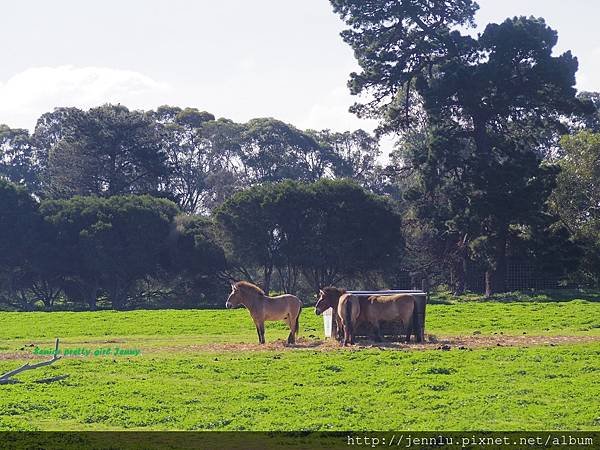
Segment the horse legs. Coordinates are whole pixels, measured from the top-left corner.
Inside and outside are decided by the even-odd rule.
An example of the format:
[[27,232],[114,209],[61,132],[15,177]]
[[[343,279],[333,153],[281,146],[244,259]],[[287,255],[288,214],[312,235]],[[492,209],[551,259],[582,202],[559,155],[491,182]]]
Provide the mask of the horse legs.
[[344,335],[343,340],[340,344],[344,346],[349,345],[354,345],[354,336],[353,331],[350,324],[345,324],[343,325]]
[[344,337],[344,329],[343,325],[340,320],[336,312],[335,314],[335,334],[335,338],[338,342],[342,342]]
[[412,331],[412,326],[411,322],[413,321],[409,321],[406,326],[406,343],[410,343],[410,339],[413,329]]
[[264,334],[265,330],[264,325],[264,321],[255,320],[255,323],[259,341],[259,344],[264,344],[265,342]]
[[262,344],[262,338],[259,324],[256,324],[256,328],[259,342],[259,344]]
[[294,319],[292,319],[291,315],[288,315],[287,320],[288,325],[290,328],[290,333],[288,337],[287,342],[289,344],[295,344],[296,323]]
[[380,324],[379,325],[379,321],[378,321],[373,324],[374,328],[374,339],[376,342],[380,342],[382,341]]

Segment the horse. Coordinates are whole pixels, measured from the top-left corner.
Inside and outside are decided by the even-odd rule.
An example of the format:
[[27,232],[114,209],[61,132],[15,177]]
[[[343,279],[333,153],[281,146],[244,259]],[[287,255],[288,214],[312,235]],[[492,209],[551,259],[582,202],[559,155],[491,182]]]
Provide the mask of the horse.
[[337,313],[338,306],[340,297],[347,291],[343,289],[330,286],[331,287],[325,287],[319,291],[319,297],[315,305],[315,311],[316,315],[321,315],[326,309],[333,308],[334,323],[335,329],[332,329],[332,333],[336,339],[341,342],[343,338],[343,327],[340,316]]
[[299,318],[302,308],[302,303],[295,295],[287,294],[271,297],[267,296],[262,289],[251,283],[244,281],[239,281],[231,284],[232,290],[226,302],[226,307],[229,309],[244,306],[249,312],[255,324],[258,334],[259,344],[265,344],[264,330],[264,322],[269,321],[284,320],[290,328],[290,333],[287,340],[288,344],[295,344],[295,338],[298,332],[299,326]]
[[417,318],[415,313],[416,301],[415,297],[409,294],[398,294],[394,295],[374,295],[367,298],[359,298],[360,310],[360,320],[367,322],[374,328],[375,341],[381,341],[382,339],[380,326],[382,321],[401,322],[406,332],[406,343],[410,342],[410,337],[413,331],[416,333],[418,328],[416,325]]
[[341,345],[345,346],[349,344],[354,345],[354,331],[359,322],[359,314],[364,311],[364,308],[361,312],[360,300],[360,296],[345,293],[340,296],[337,308],[337,315],[339,316],[343,331],[343,340],[341,341]]
[[333,308],[337,330],[336,338],[342,345],[353,344],[355,333],[358,327],[366,323],[371,325],[375,332],[374,340],[381,341],[381,333],[380,322],[384,321],[393,322],[401,322],[406,330],[406,342],[409,342],[412,331],[416,332],[418,328],[414,322],[416,320],[415,309],[415,298],[408,294],[403,294],[380,296],[352,296],[343,289],[332,287],[325,287],[319,291],[319,298],[315,306],[315,313],[319,315],[329,308]]

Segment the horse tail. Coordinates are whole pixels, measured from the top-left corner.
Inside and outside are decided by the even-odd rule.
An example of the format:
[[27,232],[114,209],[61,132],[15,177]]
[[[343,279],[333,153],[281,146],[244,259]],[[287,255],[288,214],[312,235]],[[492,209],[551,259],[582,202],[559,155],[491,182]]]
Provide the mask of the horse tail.
[[344,319],[344,325],[347,329],[348,334],[351,336],[352,334],[352,302],[350,298],[348,298],[346,302],[344,312],[346,317]]
[[298,313],[296,317],[295,328],[295,334],[297,337],[299,330],[299,318],[302,311],[302,307],[300,306]]

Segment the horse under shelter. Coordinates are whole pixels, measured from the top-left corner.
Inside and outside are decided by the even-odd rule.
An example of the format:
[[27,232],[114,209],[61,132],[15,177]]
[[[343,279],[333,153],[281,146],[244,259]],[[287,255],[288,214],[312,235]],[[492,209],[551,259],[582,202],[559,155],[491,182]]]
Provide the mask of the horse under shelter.
[[[412,331],[416,337],[416,342],[423,342],[425,338],[424,335],[425,326],[426,308],[428,295],[425,291],[419,290],[381,290],[379,291],[347,291],[348,294],[367,297],[377,295],[411,294],[415,299],[415,309],[413,313],[413,318],[416,323],[416,329]],[[336,321],[332,319],[336,313],[331,307],[323,312],[325,335],[328,339],[336,335],[337,329]],[[399,336],[405,332],[404,327],[397,322],[384,322],[381,327],[383,336]],[[370,331],[364,326],[360,326],[357,331],[356,335],[364,337],[369,335]]]

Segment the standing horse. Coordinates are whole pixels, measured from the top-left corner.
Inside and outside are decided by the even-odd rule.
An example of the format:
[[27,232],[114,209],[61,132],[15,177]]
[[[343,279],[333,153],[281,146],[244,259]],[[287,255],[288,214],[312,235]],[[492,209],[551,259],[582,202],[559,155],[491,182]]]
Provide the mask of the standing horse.
[[391,295],[371,296],[366,299],[360,299],[361,317],[364,321],[370,323],[374,329],[376,342],[382,340],[380,324],[384,321],[401,322],[406,332],[406,342],[410,342],[410,336],[413,330],[417,332],[415,324],[416,318],[415,310],[416,300],[412,295],[406,294]]
[[355,295],[344,293],[339,299],[337,310],[337,314],[340,318],[343,330],[343,339],[340,344],[345,346],[349,344],[354,345],[354,332],[360,320],[358,315],[365,310],[361,310],[360,301],[360,297]]
[[226,308],[235,308],[243,305],[249,312],[256,326],[260,345],[265,343],[264,331],[264,322],[269,321],[284,320],[290,328],[290,333],[287,340],[288,344],[294,344],[299,326],[299,318],[302,306],[302,302],[295,296],[290,294],[286,294],[273,297],[266,296],[264,291],[254,284],[245,281],[241,281],[231,284],[232,290],[226,302]]
[[381,340],[381,322],[401,322],[406,331],[406,342],[410,342],[410,335],[418,329],[415,324],[416,316],[414,312],[416,299],[411,295],[403,294],[366,297],[348,294],[344,289],[332,287],[325,287],[319,291],[319,298],[315,306],[315,313],[319,315],[329,308],[333,308],[337,330],[336,338],[342,345],[353,344],[356,331],[358,327],[368,323],[375,331],[374,339],[377,341]]
[[319,291],[319,297],[315,306],[315,311],[316,315],[321,315],[326,309],[332,308],[335,328],[332,333],[337,340],[341,342],[343,338],[343,327],[340,316],[337,314],[338,306],[340,298],[346,291],[343,289],[329,286],[331,287],[325,287]]

